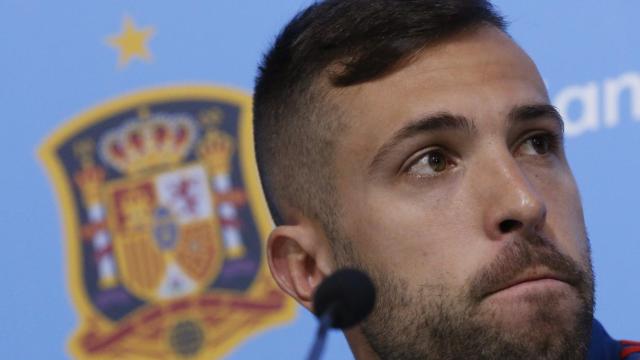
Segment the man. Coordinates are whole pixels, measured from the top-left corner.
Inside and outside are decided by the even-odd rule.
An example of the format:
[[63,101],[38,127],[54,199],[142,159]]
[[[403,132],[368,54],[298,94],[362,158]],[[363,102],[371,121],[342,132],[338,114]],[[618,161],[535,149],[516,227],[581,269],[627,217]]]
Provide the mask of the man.
[[254,111],[256,153],[263,186],[276,226],[268,239],[268,262],[278,286],[310,310],[315,286],[339,267],[356,267],[370,274],[378,293],[374,311],[362,324],[344,332],[356,359],[539,359],[630,358],[593,318],[594,289],[589,247],[579,195],[563,149],[563,122],[553,107],[534,63],[505,32],[504,21],[485,0],[331,0],[313,5],[295,17],[281,33],[264,60],[256,83]]

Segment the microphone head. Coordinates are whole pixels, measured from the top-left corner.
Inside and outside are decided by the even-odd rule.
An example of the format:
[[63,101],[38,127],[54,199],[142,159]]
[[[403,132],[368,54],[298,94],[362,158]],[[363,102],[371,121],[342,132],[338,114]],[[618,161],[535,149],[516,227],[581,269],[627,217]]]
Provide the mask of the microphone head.
[[353,269],[342,269],[337,271],[325,279],[318,287],[314,295],[313,306],[315,315],[320,318],[327,311],[332,311],[330,327],[344,329],[355,325],[361,321],[372,311],[375,300],[375,289],[373,284],[369,277],[361,271]]

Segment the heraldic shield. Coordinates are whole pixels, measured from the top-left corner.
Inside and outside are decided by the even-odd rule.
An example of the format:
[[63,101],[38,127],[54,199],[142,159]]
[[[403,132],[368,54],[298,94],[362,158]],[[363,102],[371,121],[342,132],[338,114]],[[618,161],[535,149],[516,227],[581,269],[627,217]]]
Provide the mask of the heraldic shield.
[[70,348],[74,357],[82,359],[210,359],[222,356],[250,335],[293,317],[295,306],[273,283],[266,267],[263,241],[272,225],[261,192],[253,153],[250,97],[239,91],[208,86],[187,86],[146,90],[106,103],[71,120],[48,139],[39,152],[54,183],[62,207],[68,256],[69,289],[81,317],[81,326],[71,339]]

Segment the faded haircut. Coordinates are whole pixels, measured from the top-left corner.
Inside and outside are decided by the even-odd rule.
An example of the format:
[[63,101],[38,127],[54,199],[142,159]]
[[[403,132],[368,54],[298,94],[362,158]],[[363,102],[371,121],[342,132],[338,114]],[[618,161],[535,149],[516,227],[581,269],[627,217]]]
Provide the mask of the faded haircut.
[[493,26],[505,32],[505,22],[488,0],[329,0],[315,3],[299,13],[286,25],[264,57],[259,69],[255,85],[253,110],[255,151],[262,184],[269,209],[277,226],[289,222],[291,208],[295,209],[308,217],[317,221],[329,232],[335,229],[340,208],[336,193],[334,161],[336,140],[348,127],[348,120],[340,117],[340,110],[330,99],[330,90],[363,83],[383,77],[401,68],[418,52],[460,33],[484,26]]

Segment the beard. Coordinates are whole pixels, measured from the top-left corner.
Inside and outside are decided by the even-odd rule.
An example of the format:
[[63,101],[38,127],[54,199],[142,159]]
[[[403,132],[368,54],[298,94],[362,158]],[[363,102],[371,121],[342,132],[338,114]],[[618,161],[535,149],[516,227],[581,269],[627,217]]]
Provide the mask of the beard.
[[[586,359],[593,318],[594,294],[594,283],[589,251],[583,256],[582,266],[569,257],[559,252],[552,243],[540,237],[534,237],[524,240],[517,240],[506,245],[494,261],[474,275],[462,290],[455,291],[444,286],[424,284],[412,293],[408,282],[396,273],[382,271],[364,261],[345,243],[341,244],[341,256],[337,256],[338,263],[342,266],[356,267],[369,273],[376,287],[376,304],[372,313],[361,325],[362,332],[370,345],[380,358],[385,360],[404,359]],[[521,299],[531,310],[513,315],[525,317],[519,326],[507,325],[504,320],[506,313],[494,307],[487,309],[485,299],[492,291],[516,277],[525,270],[535,266],[544,266],[570,284],[573,291],[526,293]],[[568,300],[572,306],[565,306]]]

